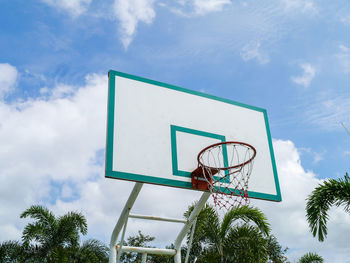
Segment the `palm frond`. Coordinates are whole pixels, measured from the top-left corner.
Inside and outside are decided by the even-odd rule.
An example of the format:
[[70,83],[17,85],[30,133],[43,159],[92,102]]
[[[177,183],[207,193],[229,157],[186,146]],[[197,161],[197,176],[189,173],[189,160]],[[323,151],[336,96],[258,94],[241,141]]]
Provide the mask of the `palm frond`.
[[23,212],[20,216],[20,218],[24,218],[29,217],[35,219],[43,224],[47,224],[49,225],[54,224],[55,220],[56,221],[55,217],[51,211],[44,207],[39,205],[33,205],[28,209]]
[[96,262],[102,262],[106,261],[108,257],[108,253],[109,249],[103,243],[99,241],[94,239],[89,239],[91,240],[86,240],[83,244],[80,249],[80,253],[82,254],[89,255],[89,258],[95,258],[96,260]]
[[310,253],[307,253],[299,259],[298,263],[323,263],[324,261],[322,257],[315,253],[308,252]]
[[79,246],[80,233],[85,235],[87,232],[87,223],[85,217],[81,213],[73,212],[69,212],[62,216],[58,217],[57,222],[57,227],[55,235],[55,242],[58,244],[71,246],[76,247],[74,246]]
[[338,206],[345,205],[345,210],[349,213],[350,203],[350,179],[347,173],[344,178],[338,179],[330,179],[321,184],[317,187],[315,189],[307,199],[306,211],[307,215],[307,220],[313,236],[317,236],[319,241],[324,241],[324,239],[327,235],[327,222],[329,218],[328,211],[332,205]]
[[23,231],[22,238],[22,239],[25,244],[29,244],[29,242],[34,241],[41,242],[44,240],[45,236],[43,229],[47,226],[44,225],[40,223],[42,222],[37,222],[33,223],[30,223],[26,225]]
[[23,244],[17,241],[4,241],[6,242],[0,243],[0,262],[8,263],[31,262],[43,262],[43,258],[38,254],[38,251],[37,246],[33,245],[29,245]]
[[284,250],[282,247],[278,242],[276,237],[274,235],[270,235],[266,238],[267,244],[267,251],[269,260],[268,262],[278,263],[282,263],[287,262],[288,259],[287,258],[285,255],[286,251],[287,253],[288,248],[284,248]]
[[243,224],[245,225],[235,226],[230,229],[227,237],[224,244],[224,254],[228,261],[229,262],[237,262],[254,263],[267,262],[267,242],[262,232],[257,227],[247,224]]
[[[214,246],[217,251],[222,251],[221,239],[219,235],[220,231],[220,222],[218,214],[214,208],[207,204],[201,211],[198,216],[195,231],[193,238],[191,252],[198,254],[203,253],[204,246]],[[185,213],[184,215],[187,219],[193,210],[195,204],[192,204]],[[189,234],[186,241],[189,242]]]
[[234,208],[227,212],[224,217],[221,226],[221,232],[220,234],[222,239],[226,235],[227,231],[232,225],[236,220],[242,220],[247,223],[254,223],[259,229],[262,232],[266,235],[268,235],[271,229],[266,217],[262,211],[257,208],[253,207],[245,206],[243,206],[238,208]]
[[67,226],[69,225],[73,227],[83,234],[83,235],[87,234],[87,223],[86,219],[81,213],[77,212],[69,212],[63,216],[59,217],[58,220],[57,220],[60,227]]
[[22,251],[22,247],[20,243],[17,241],[5,241],[2,243],[0,243],[0,262],[16,262],[19,258],[20,255]]
[[46,261],[44,262],[51,263],[69,263],[69,254],[70,250],[69,249],[59,246],[52,249],[47,257]]

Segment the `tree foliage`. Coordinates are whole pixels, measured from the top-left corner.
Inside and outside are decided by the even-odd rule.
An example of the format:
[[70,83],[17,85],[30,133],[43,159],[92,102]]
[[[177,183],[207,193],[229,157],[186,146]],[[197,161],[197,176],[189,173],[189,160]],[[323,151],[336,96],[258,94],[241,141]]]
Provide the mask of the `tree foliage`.
[[[137,235],[128,237],[126,242],[124,242],[124,246],[144,247],[151,247],[147,244],[155,239],[155,238],[148,235],[143,235],[139,230]],[[141,262],[141,259],[142,255],[138,253],[134,252],[132,253],[122,253],[121,258],[121,263],[137,262]]]
[[287,257],[285,255],[288,249],[289,248],[282,248],[282,247],[278,242],[277,238],[274,236],[270,234],[267,238],[266,240],[267,242],[267,251],[269,260],[267,261],[270,263],[283,263],[288,261]]
[[319,241],[323,242],[327,234],[327,222],[329,218],[328,213],[330,207],[334,205],[338,207],[344,205],[345,212],[350,212],[350,178],[347,172],[344,178],[336,179],[330,179],[325,181],[317,187],[314,190],[308,198],[306,207],[307,219],[311,231],[314,237],[317,236]]
[[[152,247],[149,243],[155,240],[155,237],[147,235],[142,234],[140,230],[139,230],[137,235],[129,236],[124,244],[125,246],[144,247]],[[121,256],[121,263],[136,263],[141,262],[142,255],[138,253],[134,252],[128,253],[129,252],[124,252]],[[173,257],[169,256],[156,255],[148,254],[147,257],[147,262],[150,263],[171,263],[174,261]],[[166,248],[174,249],[173,245],[172,245]]]
[[[228,263],[243,262],[248,263],[273,262],[275,263],[286,262],[285,251],[278,243],[276,238],[270,234],[270,226],[265,215],[259,209],[252,207],[244,206],[230,210],[226,213],[221,221],[217,211],[212,207],[208,205],[200,212],[197,222],[189,262],[206,263],[215,262]],[[191,206],[184,216],[188,218],[194,206]]]
[[0,244],[0,262],[12,263],[13,262],[21,262],[24,260],[25,256],[24,254],[25,250],[20,243],[21,242],[15,241],[6,241]]
[[[234,263],[238,262],[253,263],[286,263],[285,251],[278,243],[276,238],[270,234],[270,226],[265,215],[259,209],[251,207],[234,208],[226,213],[221,220],[216,210],[208,204],[200,213],[197,220],[190,256],[189,262],[206,263],[218,262],[223,263]],[[96,240],[87,240],[81,244],[79,236],[87,233],[87,225],[85,217],[81,213],[71,212],[57,217],[47,208],[40,206],[32,206],[21,214],[21,218],[30,218],[34,221],[29,223],[23,229],[22,242],[12,241],[3,242],[0,246],[0,262],[9,263],[31,263],[35,262],[54,263],[101,263],[108,262],[108,247]],[[139,230],[137,235],[128,238],[123,245],[141,247],[150,247],[149,243],[154,241],[154,237],[142,234]],[[168,263],[173,262],[173,256],[148,255],[147,263]],[[140,262],[142,255],[135,253],[122,253],[121,262],[126,263],[133,263]],[[189,235],[187,236],[187,245],[182,247],[181,252],[182,261],[184,261],[188,249]],[[185,214],[187,219],[195,206],[191,206]],[[166,247],[173,249],[173,245]]]
[[308,252],[310,253],[307,253],[299,259],[298,263],[323,263],[324,261],[322,257],[315,253]]
[[108,262],[108,248],[99,241],[93,239],[85,241],[81,246],[80,241],[80,234],[87,234],[87,223],[85,218],[81,213],[73,212],[69,212],[63,216],[55,217],[51,211],[42,206],[32,206],[21,214],[21,218],[30,218],[35,221],[27,224],[24,229],[22,235],[22,243],[15,241],[11,241],[5,242],[0,245],[0,262],[9,263],[41,262],[52,263],[62,263],[66,262],[73,263],[99,263]]

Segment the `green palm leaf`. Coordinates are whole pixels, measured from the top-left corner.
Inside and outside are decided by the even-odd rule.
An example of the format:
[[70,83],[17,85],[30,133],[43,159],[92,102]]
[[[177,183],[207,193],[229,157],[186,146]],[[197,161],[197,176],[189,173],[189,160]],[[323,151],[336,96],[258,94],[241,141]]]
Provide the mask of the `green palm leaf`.
[[271,229],[270,230],[270,225],[267,220],[266,216],[257,208],[246,206],[241,206],[243,207],[236,208],[231,210],[226,213],[223,219],[221,226],[221,232],[220,234],[221,238],[224,238],[228,230],[236,220],[242,220],[247,223],[247,222],[251,222],[255,224],[259,229],[260,231],[266,235],[268,235]]
[[322,257],[315,253],[310,253],[310,252],[306,254],[299,259],[298,263],[323,263],[324,261]]
[[84,236],[87,232],[87,223],[85,217],[80,213],[74,212],[70,212],[64,215],[65,216],[58,217],[57,222],[57,227],[55,237],[57,245],[58,244],[66,245],[71,246],[78,246],[79,244],[79,239],[80,239],[79,235],[81,232]]
[[18,262],[22,253],[22,247],[19,242],[15,241],[6,241],[0,244],[0,262]]
[[[270,226],[265,215],[258,208],[246,207],[234,208],[226,213],[220,223],[220,218],[217,212],[213,207],[207,205],[200,213],[198,217],[192,246],[193,256],[191,257],[192,261],[197,256],[197,262],[214,262],[231,263],[233,259],[243,259],[246,253],[252,253],[258,255],[253,259],[261,258],[264,260],[268,258],[267,247],[267,237],[270,231]],[[184,216],[188,218],[194,206],[191,206]],[[242,249],[246,246],[246,250]],[[241,257],[237,255],[243,255]]]
[[317,187],[315,189],[308,198],[306,207],[307,219],[313,236],[317,236],[319,241],[324,241],[324,239],[327,235],[327,222],[329,218],[328,211],[332,205],[338,206],[345,205],[345,211],[349,212],[350,208],[350,179],[347,172],[344,178],[338,179],[330,179],[321,184]]
[[94,263],[98,263],[107,262],[109,249],[102,243],[97,240],[92,239],[85,241],[81,247],[79,249],[78,254],[78,259],[74,262],[79,263],[85,263],[89,262]]
[[30,247],[31,242],[35,242],[38,248],[36,254],[40,256],[43,259],[47,259],[53,262],[63,262],[68,260],[68,255],[70,255],[69,249],[75,248],[79,247],[80,234],[87,234],[87,223],[85,218],[81,213],[73,212],[69,212],[66,214],[57,218],[53,214],[53,213],[46,208],[41,206],[32,206],[21,214],[21,218],[29,217],[35,220],[35,221],[25,226],[22,237],[25,246]]
[[44,207],[39,205],[33,205],[28,209],[23,212],[20,216],[20,218],[23,218],[30,217],[37,220],[37,221],[49,226],[50,225],[54,224],[55,220],[55,217],[51,211]]
[[267,262],[268,257],[267,254],[267,242],[265,238],[263,233],[257,227],[245,224],[240,226],[235,226],[229,230],[229,234],[225,240],[224,247],[224,256],[227,262],[238,263],[242,262],[249,263],[262,263]]

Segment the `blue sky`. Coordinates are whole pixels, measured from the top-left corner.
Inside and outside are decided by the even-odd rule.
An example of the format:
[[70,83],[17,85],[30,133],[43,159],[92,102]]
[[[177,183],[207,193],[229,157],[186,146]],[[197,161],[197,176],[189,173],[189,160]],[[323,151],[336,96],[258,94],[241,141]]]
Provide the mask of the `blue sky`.
[[[7,211],[0,223],[0,228],[5,235],[2,240],[19,237],[23,222],[17,219],[21,211],[36,202],[49,206],[58,213],[76,209],[84,211],[91,222],[91,234],[99,237],[107,243],[110,231],[118,214],[118,208],[124,204],[122,200],[113,208],[105,204],[102,192],[113,198],[114,189],[131,188],[132,183],[114,182],[103,178],[103,153],[104,149],[107,72],[112,69],[200,91],[267,109],[276,155],[284,200],[281,205],[263,204],[272,216],[295,215],[300,223],[300,235],[282,230],[290,227],[274,220],[276,234],[283,244],[291,248],[290,256],[293,260],[303,253],[313,249],[334,262],[348,262],[349,253],[334,236],[350,229],[350,217],[337,210],[333,212],[338,217],[329,224],[335,233],[321,246],[310,237],[302,210],[292,210],[304,204],[303,200],[321,179],[342,177],[348,169],[350,150],[350,137],[342,126],[342,122],[350,129],[350,33],[350,3],[343,1],[290,0],[272,1],[188,0],[168,1],[144,0],[108,0],[64,0],[10,1],[0,0],[0,122],[0,139],[3,146],[0,178],[2,185],[3,211]],[[89,199],[86,188],[96,192],[95,209],[83,206]],[[104,221],[102,214],[107,218],[106,228],[99,230],[98,226]],[[20,202],[11,195],[12,191],[18,191]],[[24,191],[11,188],[16,186],[19,181]],[[161,234],[160,240],[167,240],[167,234]],[[301,244],[297,238],[309,240]],[[34,191],[39,185],[42,190]]]

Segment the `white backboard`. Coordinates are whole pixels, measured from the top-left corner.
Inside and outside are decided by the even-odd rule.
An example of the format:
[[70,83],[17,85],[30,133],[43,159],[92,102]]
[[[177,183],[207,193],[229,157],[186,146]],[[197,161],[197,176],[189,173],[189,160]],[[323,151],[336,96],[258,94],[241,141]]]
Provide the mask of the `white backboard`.
[[190,173],[197,168],[196,158],[200,150],[211,144],[224,141],[240,141],[253,145],[257,152],[252,173],[249,182],[249,197],[274,201],[281,201],[281,196],[268,122],[266,110],[206,94],[115,71],[109,71],[108,117],[106,155],[106,177],[134,181],[192,189]]

